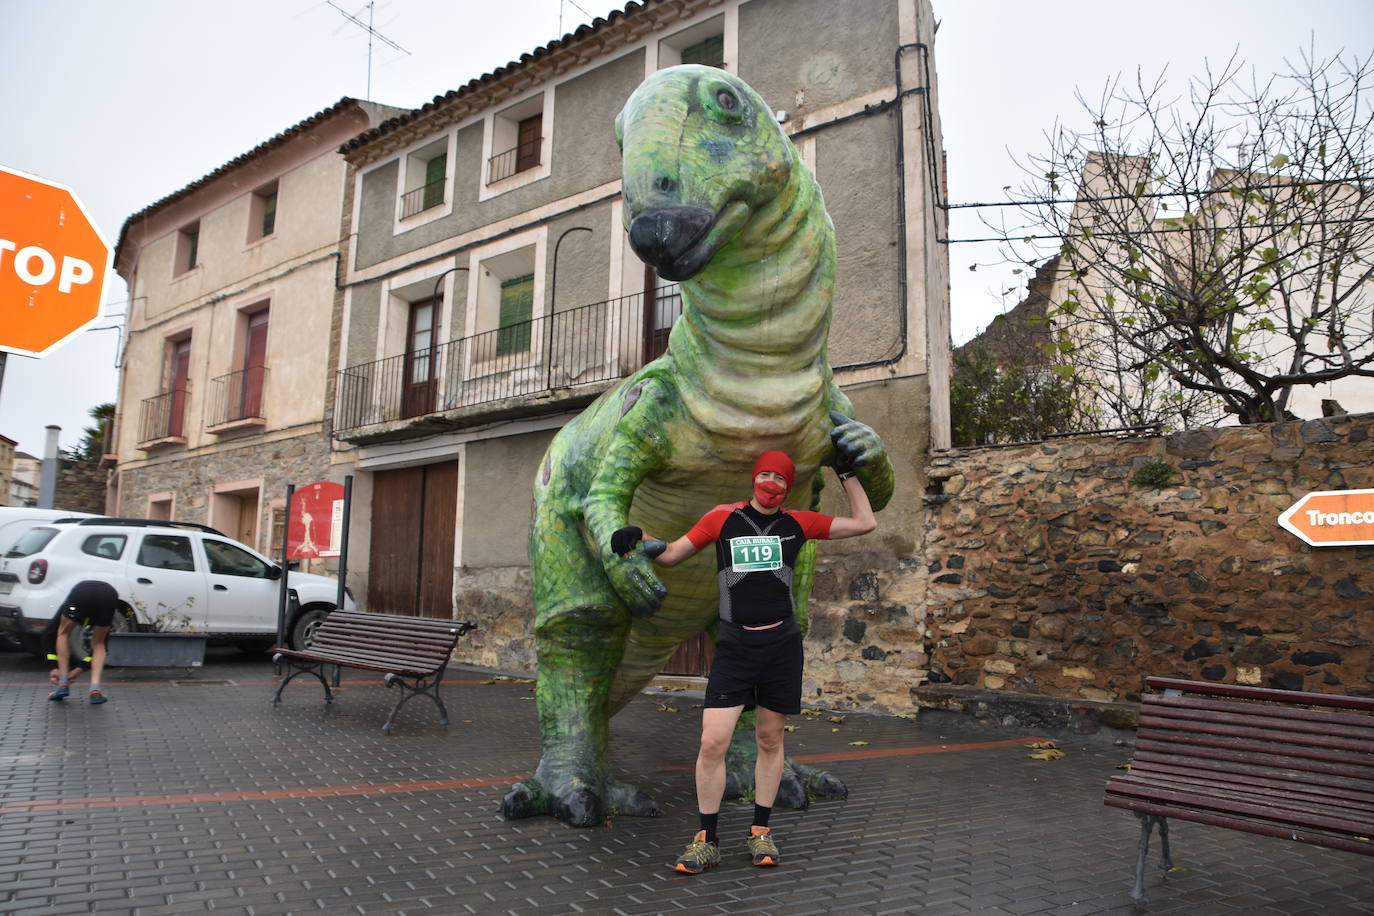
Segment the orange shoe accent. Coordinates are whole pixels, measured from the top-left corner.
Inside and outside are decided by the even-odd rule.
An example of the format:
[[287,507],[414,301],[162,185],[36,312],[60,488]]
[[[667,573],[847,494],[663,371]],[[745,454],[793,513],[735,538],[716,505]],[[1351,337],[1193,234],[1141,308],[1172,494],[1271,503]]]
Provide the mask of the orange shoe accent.
[[771,838],[771,828],[757,825],[751,825],[748,843],[753,857],[753,865],[760,867],[778,866],[780,858],[776,846]]

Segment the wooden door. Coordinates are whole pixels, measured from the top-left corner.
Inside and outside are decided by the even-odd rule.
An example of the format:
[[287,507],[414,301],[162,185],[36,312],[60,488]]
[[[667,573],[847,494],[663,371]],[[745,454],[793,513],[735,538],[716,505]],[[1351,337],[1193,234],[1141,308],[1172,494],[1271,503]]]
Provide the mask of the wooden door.
[[542,113],[520,121],[517,126],[517,146],[515,172],[520,172],[539,165],[542,139]]
[[709,674],[714,651],[714,646],[709,633],[702,633],[683,642],[664,666],[661,673],[669,675],[704,676]]
[[179,437],[184,435],[191,346],[191,339],[187,339],[174,342],[173,347],[171,379],[171,403],[167,420],[166,435],[170,437]]
[[458,471],[457,461],[440,464],[378,472],[374,476],[367,608],[370,612],[425,616],[448,619],[453,616],[452,590]]
[[259,505],[258,495],[254,493],[244,493],[238,497],[238,514],[235,538],[240,542],[256,549],[257,545],[257,525]]
[[249,317],[246,332],[238,419],[262,417],[262,397],[266,363],[268,319],[269,311],[262,310]]
[[671,329],[681,314],[682,305],[679,285],[658,276],[651,266],[646,265],[643,319],[644,359],[646,363],[658,357],[666,351],[668,339]]
[[409,313],[402,393],[401,416],[405,418],[424,415],[433,412],[436,386],[435,357],[435,340],[437,311],[435,299],[412,303]]

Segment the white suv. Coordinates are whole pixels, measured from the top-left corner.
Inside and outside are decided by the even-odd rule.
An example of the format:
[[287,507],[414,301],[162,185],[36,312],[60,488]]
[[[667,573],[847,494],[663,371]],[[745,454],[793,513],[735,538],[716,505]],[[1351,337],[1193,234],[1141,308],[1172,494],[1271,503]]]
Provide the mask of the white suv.
[[[111,583],[122,601],[113,629],[194,630],[215,639],[265,647],[275,638],[282,569],[258,553],[208,527],[187,523],[129,519],[91,518],[56,522],[31,527],[0,557],[0,633],[12,634],[32,655],[45,655],[48,630],[55,627],[60,603],[76,583],[90,578]],[[292,646],[307,645],[323,618],[336,607],[337,579],[293,572],[288,574],[289,595],[287,630]],[[356,609],[352,599],[345,593],[345,608]]]

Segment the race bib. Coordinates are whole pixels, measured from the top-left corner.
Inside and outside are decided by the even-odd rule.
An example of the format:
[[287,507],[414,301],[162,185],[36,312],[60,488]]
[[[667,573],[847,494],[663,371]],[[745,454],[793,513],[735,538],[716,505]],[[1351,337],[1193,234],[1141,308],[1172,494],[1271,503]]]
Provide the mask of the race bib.
[[750,536],[733,538],[730,542],[731,569],[736,572],[748,572],[778,570],[783,566],[780,537],[776,536]]

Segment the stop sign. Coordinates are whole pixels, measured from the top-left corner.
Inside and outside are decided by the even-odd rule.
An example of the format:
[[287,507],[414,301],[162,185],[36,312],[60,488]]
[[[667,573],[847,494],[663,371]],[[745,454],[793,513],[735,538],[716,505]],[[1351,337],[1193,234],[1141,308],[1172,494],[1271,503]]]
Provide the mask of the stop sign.
[[83,330],[98,318],[110,269],[111,250],[73,192],[65,186],[0,166],[0,350],[40,357]]

